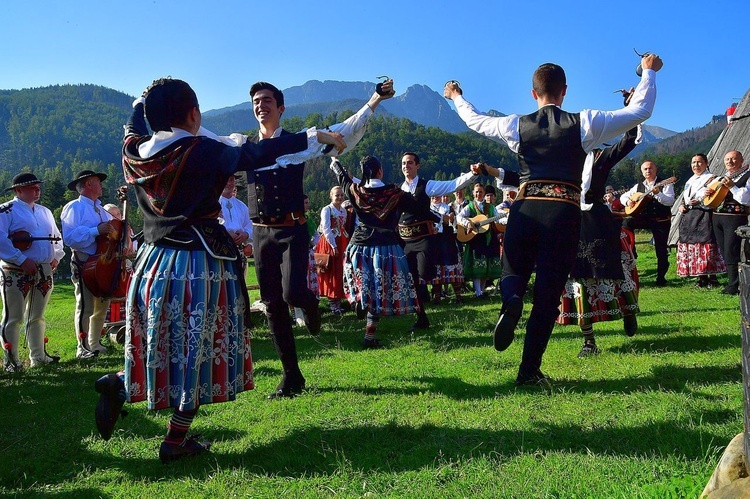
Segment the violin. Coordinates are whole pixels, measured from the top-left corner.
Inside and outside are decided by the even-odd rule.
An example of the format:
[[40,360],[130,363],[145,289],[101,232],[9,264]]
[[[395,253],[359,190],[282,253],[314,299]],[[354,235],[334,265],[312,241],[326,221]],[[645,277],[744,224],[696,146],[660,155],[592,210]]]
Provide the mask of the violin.
[[27,231],[20,230],[8,235],[8,238],[11,240],[14,247],[22,251],[28,250],[34,241],[40,241],[44,240],[48,241],[52,244],[55,244],[62,239],[57,236],[53,236],[50,234],[47,236],[33,236]]
[[86,286],[94,296],[102,298],[123,298],[127,293],[131,272],[127,266],[127,254],[130,247],[130,232],[127,222],[127,186],[121,186],[118,190],[118,199],[122,204],[123,220],[113,219],[108,221],[115,230],[110,233],[97,236],[96,240],[97,246],[96,253],[90,257],[83,266],[82,277]]

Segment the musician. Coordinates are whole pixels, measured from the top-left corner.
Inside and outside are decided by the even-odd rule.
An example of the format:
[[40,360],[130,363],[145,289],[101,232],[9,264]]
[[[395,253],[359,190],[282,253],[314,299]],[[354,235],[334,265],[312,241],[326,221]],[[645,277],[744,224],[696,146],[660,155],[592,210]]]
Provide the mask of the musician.
[[67,186],[69,190],[78,192],[80,196],[64,206],[61,215],[62,234],[65,244],[72,249],[71,265],[72,279],[76,301],[74,323],[77,336],[77,346],[76,357],[80,359],[89,359],[108,350],[101,342],[102,329],[111,300],[95,297],[87,287],[83,279],[83,267],[87,260],[97,252],[97,236],[105,236],[116,231],[115,227],[108,222],[114,218],[104,208],[99,198],[102,194],[102,182],[107,178],[106,174],[83,169]]
[[[58,362],[61,357],[49,355],[46,351],[45,336],[45,310],[53,289],[53,274],[64,255],[60,234],[51,211],[37,203],[41,194],[40,181],[33,173],[20,173],[13,178],[13,184],[5,191],[14,191],[16,197],[0,206],[0,295],[2,299],[2,319],[0,323],[0,332],[4,353],[4,369],[8,372],[17,372],[23,369],[19,355],[20,347],[20,331],[25,318],[25,328],[31,367]],[[29,246],[25,249],[16,248],[8,236],[21,231],[26,232],[32,238],[37,237],[42,239],[24,242]]]
[[[435,277],[436,267],[436,241],[433,222],[415,212],[403,211],[399,221],[399,234],[405,242],[404,250],[414,282],[417,288],[418,300],[420,301],[417,320],[411,330],[428,328],[430,324],[424,309],[424,303],[428,300],[427,283]],[[429,180],[419,177],[418,172],[421,165],[419,156],[413,152],[405,152],[401,159],[401,169],[404,176],[404,181],[401,185],[402,190],[411,194],[423,209],[421,214],[428,213],[431,196],[440,196],[461,190],[476,178],[475,172],[467,172],[452,180],[441,181]]]
[[[320,330],[318,299],[307,287],[308,247],[309,238],[303,208],[303,180],[304,162],[283,167],[274,165],[247,173],[248,204],[254,227],[253,239],[256,272],[273,342],[282,364],[283,376],[275,391],[268,396],[272,399],[294,397],[305,389],[305,380],[299,367],[288,304],[303,309],[307,327],[311,334],[318,334]],[[252,141],[288,135],[280,126],[281,117],[285,109],[283,93],[271,83],[257,82],[251,86],[250,92],[254,115],[260,126],[259,132]],[[380,102],[395,95],[392,80],[388,80],[357,113],[342,123],[329,128],[342,134],[349,150],[362,138],[367,123]]]
[[679,209],[682,214],[679,221],[679,237],[677,247],[677,274],[682,277],[698,276],[696,287],[713,287],[718,285],[716,274],[726,272],[726,268],[713,231],[712,218],[712,209],[702,204],[707,189],[715,176],[708,171],[708,160],[704,154],[698,154],[692,157],[691,164],[692,175],[686,183],[680,201]]
[[657,177],[657,167],[653,161],[645,161],[641,166],[641,171],[644,178],[643,182],[637,184],[628,191],[621,195],[620,202],[627,207],[632,207],[636,204],[633,198],[637,193],[653,196],[641,213],[624,220],[623,227],[632,231],[636,229],[649,229],[653,235],[655,251],[657,258],[657,276],[655,286],[663,286],[667,284],[666,275],[669,265],[668,239],[671,223],[671,208],[675,201],[674,185],[670,183],[661,187],[655,186],[664,179]]
[[523,308],[523,299],[532,271],[536,270],[532,310],[527,325],[523,356],[516,381],[520,385],[549,385],[549,380],[540,369],[543,356],[558,314],[560,295],[575,259],[580,228],[580,188],[586,154],[597,145],[626,131],[649,117],[655,100],[655,74],[662,66],[662,60],[652,53],[641,60],[642,76],[630,105],[614,112],[588,111],[568,113],[560,109],[567,90],[564,70],[556,64],[543,64],[534,73],[532,94],[538,105],[538,111],[525,116],[494,117],[480,113],[462,97],[462,91],[456,82],[450,81],[445,86],[444,95],[454,101],[459,115],[470,128],[495,140],[506,142],[511,150],[519,154],[520,174],[493,169],[498,182],[511,185],[510,176],[525,184],[511,207],[505,235],[501,288],[503,307],[494,331],[494,347],[501,352],[510,345]]
[[[750,190],[747,184],[750,177],[750,170],[743,166],[743,156],[739,151],[733,150],[725,154],[724,161],[726,172],[720,183],[730,190],[720,206],[716,208],[713,214],[713,231],[725,262],[728,278],[728,283],[720,293],[734,295],[739,294],[739,280],[738,265],[740,258],[741,238],[734,233],[738,227],[747,224],[750,211]],[[714,188],[708,187],[705,192],[706,197],[715,194]]]
[[242,250],[245,257],[252,257],[252,237],[253,229],[247,205],[236,197],[236,180],[242,176],[237,174],[229,177],[220,197],[219,202],[222,210],[221,217],[224,227],[229,233],[236,245]]
[[619,197],[617,197],[615,189],[612,185],[608,185],[605,189],[605,194],[603,198],[605,204],[609,209],[612,212],[619,216],[621,215],[624,210],[624,205],[620,202]]
[[[477,234],[465,244],[463,255],[464,278],[472,280],[476,298],[481,299],[488,297],[483,293],[488,279],[498,279],[502,273],[502,264],[500,254],[500,246],[499,231],[496,223],[490,223],[487,232]],[[497,213],[493,201],[488,200],[485,186],[480,183],[475,183],[472,190],[473,200],[458,213],[458,223],[466,228],[467,234],[476,233],[471,219],[482,214],[488,218],[496,217]],[[494,186],[493,191],[489,199],[494,198]]]

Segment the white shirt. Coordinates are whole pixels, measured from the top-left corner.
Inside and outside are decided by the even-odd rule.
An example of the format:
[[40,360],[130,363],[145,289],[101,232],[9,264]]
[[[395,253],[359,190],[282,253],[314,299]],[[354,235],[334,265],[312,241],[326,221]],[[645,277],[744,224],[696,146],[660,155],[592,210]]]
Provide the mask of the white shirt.
[[[655,71],[648,69],[643,71],[641,79],[628,106],[614,111],[584,110],[580,112],[581,146],[587,154],[599,144],[613,139],[649,118],[653,110],[656,96]],[[498,142],[505,142],[513,152],[518,153],[520,145],[519,123],[520,115],[515,114],[503,117],[494,117],[478,113],[474,106],[461,96],[457,96],[454,100],[457,112],[469,128]],[[499,184],[503,181],[504,170],[500,168]],[[585,170],[583,177],[588,178]]]
[[[434,213],[440,216],[442,220],[444,215],[449,215],[451,211],[450,205],[445,203],[439,202],[441,203],[431,203],[430,210]],[[442,221],[436,223],[435,224],[436,229],[438,233],[443,233],[443,225]]]
[[325,238],[332,248],[337,249],[336,238],[340,235],[338,232],[338,226],[334,229],[331,219],[335,217],[340,219],[340,225],[343,226],[345,224],[348,213],[346,209],[342,207],[338,209],[331,203],[323,208],[321,211],[321,215],[319,229],[320,234]]
[[[467,172],[462,174],[458,177],[452,180],[439,181],[433,180],[428,180],[425,189],[426,195],[430,197],[447,195],[464,188],[477,177],[472,172]],[[408,192],[414,194],[419,180],[419,176],[415,176],[410,182],[407,178],[402,184],[401,188],[404,192]]]
[[242,231],[248,233],[249,237],[249,242],[252,242],[253,227],[249,215],[249,210],[246,204],[234,196],[230,198],[220,196],[219,200],[222,211],[223,226],[230,232],[237,231]]
[[27,258],[37,263],[49,263],[53,260],[61,260],[64,255],[62,240],[56,242],[44,240],[32,241],[29,249],[22,251],[14,247],[7,235],[20,231],[29,232],[32,237],[62,237],[57,227],[51,211],[47,208],[38,204],[31,205],[14,197],[11,201],[4,203],[0,209],[0,259],[15,265],[20,266]]
[[[675,201],[674,184],[667,184],[661,188],[659,192],[653,196],[658,202],[668,207],[673,205]],[[620,196],[620,200],[623,205],[627,206],[627,204],[630,200],[632,195],[636,193],[639,184],[637,184]],[[658,182],[648,182],[645,180],[641,183],[645,188],[645,192],[648,193],[654,186]]]
[[686,182],[682,196],[683,200],[681,201],[686,205],[690,205],[691,201],[702,201],[705,195],[705,191],[709,183],[715,177],[707,169],[704,172],[698,175],[694,175]]
[[89,198],[82,196],[66,204],[63,208],[61,215],[62,232],[65,245],[69,246],[74,250],[90,256],[96,253],[96,238],[99,234],[98,225],[114,218],[103,208],[99,199],[93,201]]

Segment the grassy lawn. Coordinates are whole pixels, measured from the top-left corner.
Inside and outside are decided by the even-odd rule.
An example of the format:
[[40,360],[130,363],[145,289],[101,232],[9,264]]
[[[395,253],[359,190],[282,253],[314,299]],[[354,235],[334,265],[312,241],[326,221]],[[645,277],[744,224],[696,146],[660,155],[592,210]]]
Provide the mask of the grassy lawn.
[[[390,347],[375,351],[361,351],[364,324],[349,313],[340,318],[324,313],[322,334],[316,339],[296,328],[300,362],[309,390],[297,399],[278,401],[265,400],[280,379],[280,365],[260,316],[252,333],[257,388],[232,403],[203,406],[192,428],[214,443],[210,454],[162,466],[157,453],[171,411],[151,413],[141,403],[126,407],[130,416],[120,421],[110,442],[99,439],[92,417],[97,398],[92,385],[99,376],[123,368],[121,346],[93,361],[76,361],[72,320],[74,304],[70,283],[58,281],[47,316],[51,351],[62,355],[62,363],[13,375],[0,374],[0,495],[64,494],[72,497],[325,496],[650,497],[698,497],[730,439],[742,430],[741,337],[738,299],[698,288],[674,275],[674,251],[668,288],[653,288],[656,263],[652,247],[644,243],[638,245],[642,287],[638,335],[626,338],[620,321],[596,325],[600,356],[577,359],[582,341],[578,327],[556,327],[542,366],[555,383],[551,393],[514,386],[522,346],[523,328],[507,352],[494,351],[490,333],[500,306],[499,298],[479,303],[468,299],[460,306],[445,302],[428,310],[433,327],[414,335],[407,332],[415,317],[383,318],[378,334]],[[528,297],[521,327],[529,314]]]

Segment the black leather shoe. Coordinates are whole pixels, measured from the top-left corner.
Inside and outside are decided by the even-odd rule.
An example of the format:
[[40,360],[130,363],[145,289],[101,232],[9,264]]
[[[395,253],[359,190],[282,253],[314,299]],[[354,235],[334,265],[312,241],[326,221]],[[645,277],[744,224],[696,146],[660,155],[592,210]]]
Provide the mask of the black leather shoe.
[[314,306],[309,307],[308,309],[304,310],[304,318],[305,324],[308,330],[311,335],[315,336],[319,335],[321,326],[320,312],[317,301]]
[[267,396],[267,399],[271,400],[289,398],[293,398],[301,394],[305,389],[305,380],[303,379],[301,383],[291,384],[287,386],[283,386],[279,385],[276,390]]
[[209,452],[211,444],[208,442],[203,442],[199,441],[200,435],[195,435],[185,439],[182,443],[178,444],[162,442],[160,447],[159,456],[161,462],[165,464],[185,457],[197,455]]
[[431,326],[429,320],[426,316],[422,316],[417,319],[417,320],[411,327],[409,331],[412,332],[416,330],[422,330],[427,329]]
[[624,331],[628,337],[632,337],[636,334],[638,327],[637,319],[635,313],[630,315],[625,315],[623,318]]
[[386,346],[377,339],[366,339],[366,337],[363,341],[363,348],[366,349],[378,349],[383,348]]
[[548,389],[552,387],[550,378],[548,377],[538,369],[532,373],[527,373],[519,372],[515,384],[518,386],[536,386]]
[[514,338],[514,332],[522,313],[523,303],[520,298],[514,297],[509,300],[507,304],[504,304],[503,308],[494,329],[493,338],[494,347],[498,351],[503,351],[509,347]]
[[731,295],[738,295],[739,293],[738,287],[731,286],[727,285],[729,286],[724,287],[721,292],[722,294]]
[[367,310],[363,307],[361,302],[357,301],[355,304],[355,312],[358,319],[361,320],[365,319],[367,314]]
[[101,436],[105,440],[109,440],[112,434],[117,420],[122,412],[124,418],[127,412],[121,410],[126,398],[123,380],[116,374],[108,374],[98,379],[95,383],[95,389],[100,395],[95,411],[95,417],[97,428]]
[[663,287],[668,285],[668,281],[664,278],[657,278],[655,282],[655,286],[659,287]]

